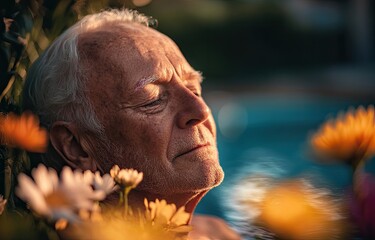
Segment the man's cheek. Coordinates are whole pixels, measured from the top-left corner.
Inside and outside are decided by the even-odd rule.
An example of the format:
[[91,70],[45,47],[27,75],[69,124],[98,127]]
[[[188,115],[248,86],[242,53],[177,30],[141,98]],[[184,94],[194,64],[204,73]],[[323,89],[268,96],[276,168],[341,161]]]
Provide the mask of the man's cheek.
[[216,125],[213,117],[212,115],[212,113],[204,124],[208,129],[211,133],[212,135],[216,140]]
[[149,148],[154,151],[156,151],[163,146],[167,139],[166,138],[166,131],[156,127],[155,126],[151,127],[143,125],[142,127],[141,125],[141,131],[139,131],[139,135],[134,137],[139,138],[140,138],[141,145],[142,143],[144,148]]

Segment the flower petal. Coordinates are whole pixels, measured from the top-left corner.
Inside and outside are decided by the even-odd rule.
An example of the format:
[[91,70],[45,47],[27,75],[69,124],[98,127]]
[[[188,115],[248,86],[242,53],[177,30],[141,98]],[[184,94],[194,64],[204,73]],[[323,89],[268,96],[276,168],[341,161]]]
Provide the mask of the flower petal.
[[50,212],[48,208],[44,197],[41,192],[34,183],[29,177],[22,173],[18,175],[18,181],[19,185],[16,189],[16,193],[22,200],[26,201],[35,212],[41,215],[48,216],[50,216]]

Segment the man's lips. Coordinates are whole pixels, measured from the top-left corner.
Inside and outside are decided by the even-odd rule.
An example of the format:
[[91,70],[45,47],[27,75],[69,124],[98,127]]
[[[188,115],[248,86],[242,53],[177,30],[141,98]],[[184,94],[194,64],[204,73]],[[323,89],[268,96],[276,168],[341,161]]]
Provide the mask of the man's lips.
[[173,158],[176,159],[179,157],[192,152],[204,147],[211,146],[211,144],[210,143],[207,143],[203,144],[199,144],[193,147],[189,148],[188,149],[183,151]]

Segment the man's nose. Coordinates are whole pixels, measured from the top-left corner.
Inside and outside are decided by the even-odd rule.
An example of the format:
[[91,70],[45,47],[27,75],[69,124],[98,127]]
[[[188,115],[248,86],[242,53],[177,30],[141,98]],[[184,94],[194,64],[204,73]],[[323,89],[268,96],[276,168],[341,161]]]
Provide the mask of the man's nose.
[[177,121],[178,127],[182,128],[186,128],[194,126],[206,121],[210,115],[211,113],[210,109],[206,104],[202,97],[197,96],[193,93],[188,90],[190,92],[185,94],[189,95],[181,99],[180,103],[182,106],[181,111],[178,113],[177,117]]

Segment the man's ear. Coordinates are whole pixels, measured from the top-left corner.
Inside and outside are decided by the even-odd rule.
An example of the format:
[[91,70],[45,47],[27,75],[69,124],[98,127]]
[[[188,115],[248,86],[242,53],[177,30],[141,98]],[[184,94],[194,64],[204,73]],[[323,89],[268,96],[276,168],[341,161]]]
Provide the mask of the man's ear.
[[65,163],[67,165],[74,169],[97,171],[98,167],[96,162],[92,156],[90,156],[90,152],[88,148],[87,144],[85,144],[82,138],[81,139],[76,124],[63,121],[58,121],[52,124],[50,131],[50,140],[52,146]]

